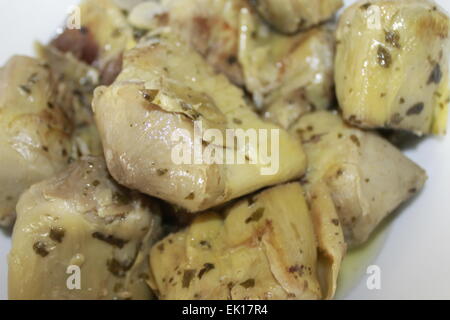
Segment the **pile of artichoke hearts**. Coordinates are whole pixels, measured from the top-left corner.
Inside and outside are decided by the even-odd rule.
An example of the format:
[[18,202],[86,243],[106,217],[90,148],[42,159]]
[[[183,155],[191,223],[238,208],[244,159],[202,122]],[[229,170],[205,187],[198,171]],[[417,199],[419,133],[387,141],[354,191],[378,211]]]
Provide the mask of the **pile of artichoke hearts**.
[[[82,25],[65,29],[46,44],[36,43],[36,57],[14,56],[0,70],[0,184],[0,226],[12,229],[12,247],[8,257],[8,291],[10,299],[185,299],[332,299],[336,292],[341,264],[348,250],[366,243],[379,224],[399,206],[419,193],[428,178],[425,171],[401,152],[402,140],[446,134],[449,96],[450,17],[433,0],[361,0],[342,10],[343,0],[82,0],[79,9]],[[263,165],[249,161],[259,142],[250,139],[233,146],[202,138],[202,148],[246,155],[246,163],[173,163],[172,151],[176,144],[171,135],[180,131],[194,149],[194,135],[200,122],[204,128],[219,130],[278,130],[279,164],[276,174],[262,175]]]

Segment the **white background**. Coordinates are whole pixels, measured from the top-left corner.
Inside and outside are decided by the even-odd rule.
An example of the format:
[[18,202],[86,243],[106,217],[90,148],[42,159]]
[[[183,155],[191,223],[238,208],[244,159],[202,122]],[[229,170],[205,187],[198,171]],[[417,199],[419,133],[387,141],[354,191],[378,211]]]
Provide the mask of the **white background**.
[[[378,265],[381,269],[382,289],[375,291],[369,291],[366,286],[366,275],[360,273],[357,283],[344,297],[350,299],[450,299],[450,136],[444,138],[429,138],[414,148],[407,150],[408,155],[428,171],[429,180],[423,192],[405,208],[395,215],[389,226],[384,245],[367,261],[363,261],[359,269],[364,270],[370,264]],[[33,41],[37,39],[44,41],[48,39],[61,24],[69,7],[77,3],[77,0],[19,0],[9,1],[1,0],[0,5],[0,65],[4,64],[12,54],[31,54]],[[7,265],[6,258],[10,243],[7,233],[0,231],[0,299],[7,299]],[[450,0],[437,0],[439,4],[450,11]]]

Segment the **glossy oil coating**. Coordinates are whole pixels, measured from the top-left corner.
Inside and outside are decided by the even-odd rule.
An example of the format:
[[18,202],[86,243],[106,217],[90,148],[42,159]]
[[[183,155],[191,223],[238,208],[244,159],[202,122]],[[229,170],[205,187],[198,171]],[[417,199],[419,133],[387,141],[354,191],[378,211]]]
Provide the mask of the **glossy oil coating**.
[[65,110],[61,107],[55,104],[56,97],[54,93],[57,83],[45,62],[22,56],[14,56],[0,71],[0,147],[1,151],[0,164],[0,182],[2,186],[0,190],[0,226],[11,226],[15,216],[15,206],[20,195],[23,191],[33,184],[56,174],[67,166],[72,146],[71,138],[73,129],[72,123],[67,117]]
[[414,196],[423,186],[427,178],[425,171],[405,156],[396,148],[375,133],[363,131],[349,126],[336,114],[322,111],[304,115],[291,129],[292,134],[298,136],[302,141],[309,163],[308,172],[304,179],[304,187],[309,192],[315,189],[315,185],[324,183],[334,202],[345,233],[347,243],[352,246],[364,243],[379,223],[402,203]]
[[343,6],[343,0],[277,0],[251,0],[260,13],[265,19],[270,24],[281,32],[292,33],[306,29],[312,26],[329,19]]
[[[334,293],[332,288],[328,294],[326,287],[335,287],[336,278],[328,277],[333,272],[326,266],[319,275],[318,248],[329,247],[322,242],[318,245],[315,230],[321,235],[331,233],[335,235],[333,241],[345,251],[342,230],[339,225],[334,225],[330,222],[320,223],[311,215],[299,184],[293,183],[272,188],[247,198],[226,209],[222,214],[209,213],[199,217],[187,229],[169,236],[152,247],[150,258],[152,277],[151,285],[158,291],[160,299],[230,299],[234,300],[249,299],[308,299],[331,298]],[[322,204],[315,205],[314,214],[333,219],[334,208]],[[335,262],[336,274],[341,261],[342,254]]]
[[159,26],[167,26],[199,52],[214,69],[225,74],[233,83],[244,87],[251,94],[258,109],[271,109],[271,114],[292,112],[294,120],[300,115],[312,109],[323,109],[330,106],[333,96],[334,35],[329,25],[321,26],[305,32],[290,36],[280,34],[267,25],[247,0],[221,0],[217,1],[201,0],[182,1],[178,0],[165,0],[160,3],[146,2],[134,8],[129,19],[131,24],[137,27],[152,30]]
[[[109,169],[115,179],[126,186],[181,206],[193,212],[201,211],[268,186],[298,178],[304,173],[306,164],[301,145],[284,130],[259,118],[245,98],[243,91],[232,85],[224,76],[216,74],[194,50],[171,34],[161,33],[145,38],[139,46],[127,53],[123,70],[112,87],[97,87],[93,104],[96,120],[102,140]],[[214,162],[210,164],[196,157],[194,133],[200,125],[205,129],[214,129],[226,138],[226,129],[266,130],[269,145],[278,143],[279,149],[273,151],[274,161],[279,160],[279,169],[273,174],[263,174],[262,169],[269,167],[255,158],[251,151],[260,151],[261,144],[253,139],[234,147],[225,141],[217,141],[213,138],[203,137],[202,146],[219,154],[231,153],[236,160],[238,155],[245,155],[247,160],[240,164],[226,159],[221,163]],[[176,163],[173,156],[182,140],[189,151],[190,163]],[[278,132],[279,138],[271,138],[272,132]],[[173,133],[179,133],[179,139],[173,139]]]

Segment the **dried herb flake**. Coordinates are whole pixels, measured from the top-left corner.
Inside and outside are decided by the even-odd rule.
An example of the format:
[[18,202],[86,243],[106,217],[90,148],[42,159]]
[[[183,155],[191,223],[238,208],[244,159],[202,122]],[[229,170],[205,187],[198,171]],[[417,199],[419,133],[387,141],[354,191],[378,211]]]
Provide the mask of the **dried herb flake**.
[[189,288],[191,282],[195,275],[196,271],[197,270],[189,269],[184,271],[182,282],[182,287],[185,288]]
[[187,200],[194,200],[195,198],[195,194],[196,193],[192,192],[184,199]]
[[399,35],[398,31],[386,31],[385,34],[385,41],[391,45],[396,48],[401,48],[400,41],[400,33]]
[[442,73],[441,68],[439,64],[436,64],[433,69],[429,77],[427,84],[436,83],[434,84],[439,84],[442,78]]
[[423,111],[424,107],[424,103],[421,102],[414,105],[409,109],[408,108],[407,114],[408,116],[417,115],[419,114]]
[[251,222],[258,222],[263,216],[265,209],[263,208],[258,208],[256,211],[251,214],[251,216],[246,219],[245,222],[247,224]]
[[98,232],[94,232],[92,235],[92,237],[99,240],[107,243],[113,246],[117,247],[121,249],[125,246],[124,245],[128,243],[128,241],[116,237],[112,235],[106,235],[102,233]]
[[389,68],[391,65],[392,61],[392,57],[388,50],[384,47],[381,45],[379,45],[377,51],[377,62],[381,67],[385,68]]
[[62,241],[65,235],[65,230],[61,227],[51,227],[49,235],[50,239],[59,243],[62,243]]
[[211,263],[205,263],[203,268],[199,271],[198,276],[199,280],[200,279],[204,276],[203,275],[212,270],[215,268],[215,265]]
[[158,169],[157,172],[158,176],[162,176],[166,174],[168,171],[168,169]]
[[42,241],[37,241],[33,246],[33,250],[39,255],[42,257],[46,257],[49,253],[45,244],[46,243],[40,242]]
[[253,279],[249,279],[239,284],[241,285],[241,286],[247,289],[252,288],[255,286],[255,280]]
[[351,135],[350,138],[354,144],[358,146],[359,148],[360,146],[361,145],[359,140],[357,136],[355,135]]

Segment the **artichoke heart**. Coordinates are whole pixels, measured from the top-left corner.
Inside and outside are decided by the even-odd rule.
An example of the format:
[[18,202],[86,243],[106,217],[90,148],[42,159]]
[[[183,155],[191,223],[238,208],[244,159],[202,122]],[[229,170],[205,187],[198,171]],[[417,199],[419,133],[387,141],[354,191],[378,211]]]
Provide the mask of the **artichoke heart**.
[[152,200],[123,189],[110,178],[103,160],[99,158],[87,157],[75,163],[66,171],[53,178],[33,186],[23,194],[17,206],[18,215],[12,238],[12,247],[9,257],[9,299],[16,299],[144,299],[148,299],[153,296],[146,283],[149,276],[147,271],[148,261],[148,250],[160,234],[159,205]]
[[0,226],[9,226],[14,222],[16,202],[23,191],[33,184],[50,177],[67,167],[72,147],[72,135],[73,129],[72,122],[68,119],[66,110],[56,103],[55,94],[57,82],[47,65],[40,61],[32,58],[21,56],[13,56],[0,71],[0,147],[1,151],[0,164],[0,182],[2,186],[0,193]]
[[419,135],[430,134],[443,135],[446,131],[449,96],[449,70],[448,61],[450,46],[449,34],[450,22],[449,18],[433,1],[423,0],[402,0],[396,1],[377,0],[369,2],[360,1],[345,10],[340,20],[337,32],[337,53],[335,61],[335,80],[338,100],[343,112],[343,116],[349,123],[364,128],[386,128],[406,130]]
[[53,46],[65,53],[70,52],[78,59],[97,68],[101,71],[100,76],[101,83],[106,84],[112,83],[117,75],[120,71],[122,63],[122,56],[124,51],[133,48],[136,44],[136,35],[135,31],[128,22],[126,16],[113,0],[82,0],[75,14],[79,15],[79,21],[72,21],[69,16],[69,23],[78,22],[82,25],[76,26],[68,27],[50,43]]
[[239,36],[240,31],[239,27],[240,12],[242,8],[248,8],[249,6],[246,0],[191,0],[187,1],[173,0],[163,0],[162,4],[166,11],[166,15],[167,19],[161,19],[159,15],[150,20],[152,24],[167,25],[183,39],[199,52],[214,69],[225,74],[232,82],[238,85],[244,85],[244,79],[242,69],[238,59],[238,52],[240,39]]
[[167,15],[166,24],[199,52],[214,69],[223,73],[234,83],[245,87],[252,95],[257,108],[261,110],[269,109],[274,117],[280,113],[292,113],[293,122],[300,115],[313,109],[325,109],[330,105],[333,97],[334,39],[332,30],[328,25],[315,28],[306,32],[291,36],[281,34],[271,29],[261,18],[254,8],[245,0],[221,0],[217,1],[201,0],[182,1],[174,0],[164,0]]
[[99,85],[99,73],[96,69],[77,59],[70,53],[63,53],[52,46],[47,46],[37,43],[35,46],[38,56],[47,63],[54,77],[58,80],[55,92],[55,104],[61,106],[74,124],[72,158],[77,158],[90,155],[99,156],[103,154],[100,138],[97,131],[91,107],[94,88]]
[[346,241],[349,245],[354,246],[365,242],[378,224],[401,204],[421,190],[427,178],[425,171],[405,156],[387,141],[376,134],[350,127],[344,123],[338,115],[323,111],[304,115],[291,129],[291,133],[298,136],[303,143],[309,164],[308,171],[303,181],[305,188],[310,195],[315,189],[324,189],[315,185],[320,184],[326,184],[324,194],[329,193],[334,203],[344,231]]
[[261,15],[268,23],[279,31],[291,34],[318,24],[331,18],[344,4],[342,0],[264,0],[251,0],[251,1]]
[[[244,199],[226,209],[220,214],[212,212],[200,216],[186,229],[167,237],[153,246],[150,256],[151,278],[149,282],[162,299],[237,299],[319,299],[323,296],[318,277],[317,246],[314,224],[299,183],[293,183],[272,188]],[[317,214],[328,218],[334,211],[323,212],[329,209],[317,204]],[[332,234],[341,234],[340,244],[344,246],[341,226],[333,226]],[[324,282],[330,279],[325,270]],[[319,230],[325,230],[321,225],[317,225]],[[336,285],[326,284],[332,288]]]
[[318,258],[317,267],[318,277],[321,286],[324,299],[332,299],[336,292],[339,273],[343,259],[347,250],[347,244],[344,238],[343,230],[340,223],[338,213],[333,201],[330,191],[325,183],[317,183],[310,191],[308,195],[308,200],[310,205],[313,222],[318,244]]
[[118,182],[128,187],[173,203],[193,212],[201,211],[255,191],[261,188],[299,178],[305,172],[305,157],[300,144],[284,130],[260,119],[244,96],[243,91],[233,85],[223,76],[216,73],[207,64],[203,58],[175,36],[164,32],[147,36],[137,47],[126,54],[124,69],[112,86],[96,88],[93,107],[110,172]]
[[[293,113],[287,120],[292,123],[296,118],[309,111],[317,109],[325,109],[329,107],[333,96],[334,38],[330,25],[320,26],[294,36],[287,36],[276,33],[263,23],[257,14],[247,9],[243,9],[240,16],[240,36],[239,59],[244,73],[246,88],[252,93],[255,102],[259,108],[276,114],[275,110]],[[284,121],[277,121],[285,126],[289,124]]]

